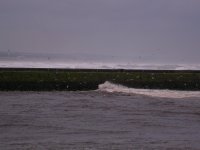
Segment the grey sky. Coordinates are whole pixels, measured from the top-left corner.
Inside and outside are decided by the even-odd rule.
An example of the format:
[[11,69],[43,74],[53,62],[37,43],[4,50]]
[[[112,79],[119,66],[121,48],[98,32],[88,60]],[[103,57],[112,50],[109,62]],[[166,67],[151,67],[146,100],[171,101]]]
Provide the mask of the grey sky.
[[152,60],[156,58],[172,60],[178,59],[187,62],[193,61],[200,62],[200,0],[0,0],[0,51],[5,51],[10,48],[12,51],[39,52],[80,53],[88,53],[116,55],[127,57],[152,56]]

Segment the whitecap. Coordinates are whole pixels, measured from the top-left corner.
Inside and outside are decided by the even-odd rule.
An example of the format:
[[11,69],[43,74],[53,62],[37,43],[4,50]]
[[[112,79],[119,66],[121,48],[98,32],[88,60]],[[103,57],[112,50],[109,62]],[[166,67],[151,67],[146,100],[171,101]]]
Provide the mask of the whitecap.
[[187,91],[169,90],[151,89],[142,89],[130,88],[119,84],[115,84],[108,81],[107,81],[104,83],[99,85],[98,90],[101,91],[113,93],[118,92],[118,93],[135,94],[144,95],[153,97],[170,98],[183,98],[196,97],[200,97],[200,91]]

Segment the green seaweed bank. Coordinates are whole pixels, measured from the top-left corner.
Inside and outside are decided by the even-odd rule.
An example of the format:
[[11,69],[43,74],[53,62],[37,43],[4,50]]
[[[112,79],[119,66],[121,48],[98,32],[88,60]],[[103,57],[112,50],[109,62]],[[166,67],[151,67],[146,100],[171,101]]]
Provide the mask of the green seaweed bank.
[[126,70],[118,69],[120,70],[94,69],[51,69],[15,68],[0,68],[0,91],[40,91],[63,90],[75,91],[78,90],[94,90],[98,88],[98,85],[104,83],[105,81],[109,81],[113,83],[120,84],[130,87],[137,88],[163,89],[189,90],[200,90],[200,71],[181,71],[159,70]]

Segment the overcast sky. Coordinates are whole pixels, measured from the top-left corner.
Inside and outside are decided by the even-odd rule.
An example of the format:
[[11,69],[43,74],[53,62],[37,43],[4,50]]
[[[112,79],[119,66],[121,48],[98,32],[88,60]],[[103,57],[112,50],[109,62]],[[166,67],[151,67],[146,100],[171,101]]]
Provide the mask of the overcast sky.
[[160,60],[164,59],[169,61],[177,59],[186,62],[192,61],[200,63],[200,0],[0,0],[0,51],[7,51],[8,48],[12,51],[37,52],[41,52],[45,53],[49,52],[87,54],[89,53],[94,54],[110,55],[128,57],[140,57],[147,56],[153,59],[157,58]]

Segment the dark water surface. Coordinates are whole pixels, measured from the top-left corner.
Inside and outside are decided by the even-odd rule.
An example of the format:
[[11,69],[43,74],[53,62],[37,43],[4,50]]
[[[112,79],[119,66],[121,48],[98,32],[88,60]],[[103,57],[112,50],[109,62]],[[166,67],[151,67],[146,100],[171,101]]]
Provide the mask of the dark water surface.
[[127,95],[120,93],[109,93],[97,91],[91,91],[87,92],[0,92],[0,150],[33,150],[37,149],[42,150],[59,150],[63,149],[72,150],[91,150],[112,149],[116,150],[139,149],[200,149],[200,98],[185,98],[179,99],[151,97],[140,95]]

